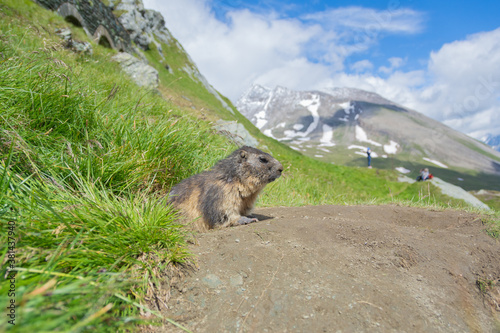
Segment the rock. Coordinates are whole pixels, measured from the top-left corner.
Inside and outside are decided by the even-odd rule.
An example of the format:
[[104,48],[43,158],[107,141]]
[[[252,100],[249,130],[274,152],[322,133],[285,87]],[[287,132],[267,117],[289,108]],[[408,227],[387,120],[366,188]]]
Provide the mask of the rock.
[[73,52],[86,54],[91,55],[93,54],[93,49],[90,43],[77,40],[73,39],[71,30],[67,28],[62,28],[64,29],[56,29],[55,33],[64,40],[63,44],[65,48],[71,49]]
[[159,80],[158,71],[154,68],[143,61],[125,52],[121,52],[112,57],[112,61],[113,60],[119,63],[124,71],[140,86],[151,88],[156,88],[159,84]]
[[219,277],[214,274],[209,274],[202,279],[202,282],[210,288],[213,289],[217,288],[218,286],[222,284],[222,282],[219,278]]
[[[458,199],[463,200],[470,205],[482,209],[487,210],[491,209],[484,203],[462,188],[447,182],[435,176],[430,180],[425,181],[430,182],[436,186],[439,187],[442,193],[451,197]],[[403,175],[398,176],[398,181],[401,182],[415,183],[415,180]]]
[[474,207],[486,210],[490,210],[489,206],[484,203],[460,187],[449,183],[444,181],[437,177],[433,177],[432,183],[440,188],[443,194],[447,195],[451,197],[463,200]]
[[[165,27],[165,21],[163,16],[158,12],[153,10],[145,9],[141,0],[108,0],[110,6],[117,16],[120,23],[124,26],[139,49],[148,50],[153,43],[161,58],[165,60],[163,52],[162,43],[169,45],[175,45],[177,48],[185,53],[188,59],[188,64],[181,69],[193,79],[203,84],[207,90],[217,98],[225,109],[234,114],[234,111],[223,98],[208,82],[195,65],[193,61],[171,34],[169,30]],[[136,51],[139,56],[143,56],[140,51]],[[170,74],[173,71],[168,67]]]
[[243,284],[243,277],[240,275],[235,275],[230,278],[230,285],[234,287],[242,286]]
[[123,0],[119,1],[110,0],[111,6],[116,13],[122,13],[118,15],[118,19],[128,32],[132,40],[143,50],[148,50],[151,43],[154,43],[160,54],[163,58],[163,51],[160,43],[156,41],[155,36],[163,42],[168,43],[173,40],[169,32],[165,26],[165,21],[162,15],[157,11],[145,9],[142,1],[130,0]]
[[62,28],[60,29],[56,29],[55,31],[56,35],[57,35],[61,38],[65,40],[70,40],[72,37],[72,33],[70,29],[66,28]]
[[398,182],[406,182],[412,184],[410,183],[415,183],[416,181],[416,180],[404,175],[399,175],[398,178]]
[[245,145],[254,147],[258,147],[258,142],[246,129],[243,125],[234,121],[227,121],[219,120],[214,127],[224,135],[232,140],[239,146]]

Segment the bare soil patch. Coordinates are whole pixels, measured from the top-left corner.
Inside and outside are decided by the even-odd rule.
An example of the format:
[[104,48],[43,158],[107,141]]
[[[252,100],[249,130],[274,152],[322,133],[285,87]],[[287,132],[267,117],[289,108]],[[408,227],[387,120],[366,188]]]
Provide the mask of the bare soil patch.
[[[191,246],[198,259],[198,267],[174,285],[162,313],[194,332],[500,332],[500,295],[498,287],[500,283],[500,243],[486,234],[480,218],[474,214],[451,210],[441,211],[393,206],[318,206],[312,207],[258,209],[256,212],[261,221],[249,225],[212,231],[196,236],[198,244]],[[178,328],[168,323],[156,327],[150,326],[147,330],[151,332],[180,332]]]

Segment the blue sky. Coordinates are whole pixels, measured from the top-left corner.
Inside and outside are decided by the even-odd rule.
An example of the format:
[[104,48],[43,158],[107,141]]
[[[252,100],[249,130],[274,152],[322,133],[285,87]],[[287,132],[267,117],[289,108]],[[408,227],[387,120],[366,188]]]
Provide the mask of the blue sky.
[[[397,34],[384,34],[370,51],[370,59],[379,66],[383,66],[389,57],[398,57],[408,59],[406,66],[409,70],[421,68],[426,62],[430,51],[437,50],[444,44],[452,41],[464,39],[467,35],[478,32],[494,30],[500,26],[500,1],[431,1],[427,0],[387,1],[285,1],[278,0],[268,1],[246,1],[241,0],[210,1],[215,18],[230,25],[226,14],[232,11],[246,9],[262,14],[273,11],[278,15],[285,18],[295,18],[302,20],[306,15],[342,7],[357,7],[372,8],[380,10],[407,8],[420,14],[421,29],[417,33]],[[365,54],[353,56],[346,61],[352,63],[363,59]]]
[[235,102],[254,82],[270,87],[279,85],[298,90],[309,90],[333,87],[353,87],[376,92],[387,98],[425,114],[469,135],[480,138],[489,133],[500,136],[500,7],[500,1],[430,1],[426,0],[348,1],[294,1],[272,0],[268,1],[144,0],[145,7],[160,11],[165,18],[167,27],[186,49],[202,73],[215,88]]

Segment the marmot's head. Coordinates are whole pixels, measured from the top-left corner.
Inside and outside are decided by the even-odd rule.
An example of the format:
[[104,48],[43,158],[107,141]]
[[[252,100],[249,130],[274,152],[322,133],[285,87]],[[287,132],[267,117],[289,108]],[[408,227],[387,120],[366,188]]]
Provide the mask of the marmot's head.
[[240,166],[239,171],[239,176],[243,179],[247,178],[254,179],[258,179],[261,184],[264,185],[273,181],[280,177],[283,170],[283,167],[281,163],[269,154],[255,148],[247,146],[245,146],[235,151],[231,156],[236,159]]

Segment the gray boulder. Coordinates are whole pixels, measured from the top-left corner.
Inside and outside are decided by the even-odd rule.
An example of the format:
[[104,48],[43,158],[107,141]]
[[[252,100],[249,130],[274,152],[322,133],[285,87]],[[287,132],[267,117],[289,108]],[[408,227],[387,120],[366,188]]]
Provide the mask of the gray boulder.
[[218,131],[233,141],[236,145],[241,146],[245,145],[254,147],[258,147],[258,142],[248,131],[243,125],[234,121],[230,121],[218,120],[214,128]]
[[161,44],[156,41],[155,36],[162,41],[166,43],[172,40],[170,33],[165,27],[165,21],[162,15],[157,11],[145,9],[142,1],[130,0],[122,0],[120,1],[110,0],[110,7],[116,12],[121,13],[118,18],[120,22],[130,34],[131,39],[135,42],[137,46],[143,50],[148,50],[151,43],[154,43],[161,56],[163,55]]
[[447,182],[437,177],[433,177],[432,182],[434,184],[440,188],[443,194],[447,195],[451,197],[463,200],[474,207],[486,210],[490,210],[489,206],[484,203],[471,194],[460,187]]
[[66,28],[56,29],[54,33],[64,40],[63,45],[64,47],[72,50],[73,52],[86,54],[91,55],[93,54],[93,49],[90,43],[73,39],[72,32],[70,29]]
[[157,88],[159,84],[159,80],[158,71],[154,68],[143,61],[125,52],[121,52],[112,57],[112,60],[118,62],[123,70],[140,86],[148,88]]

